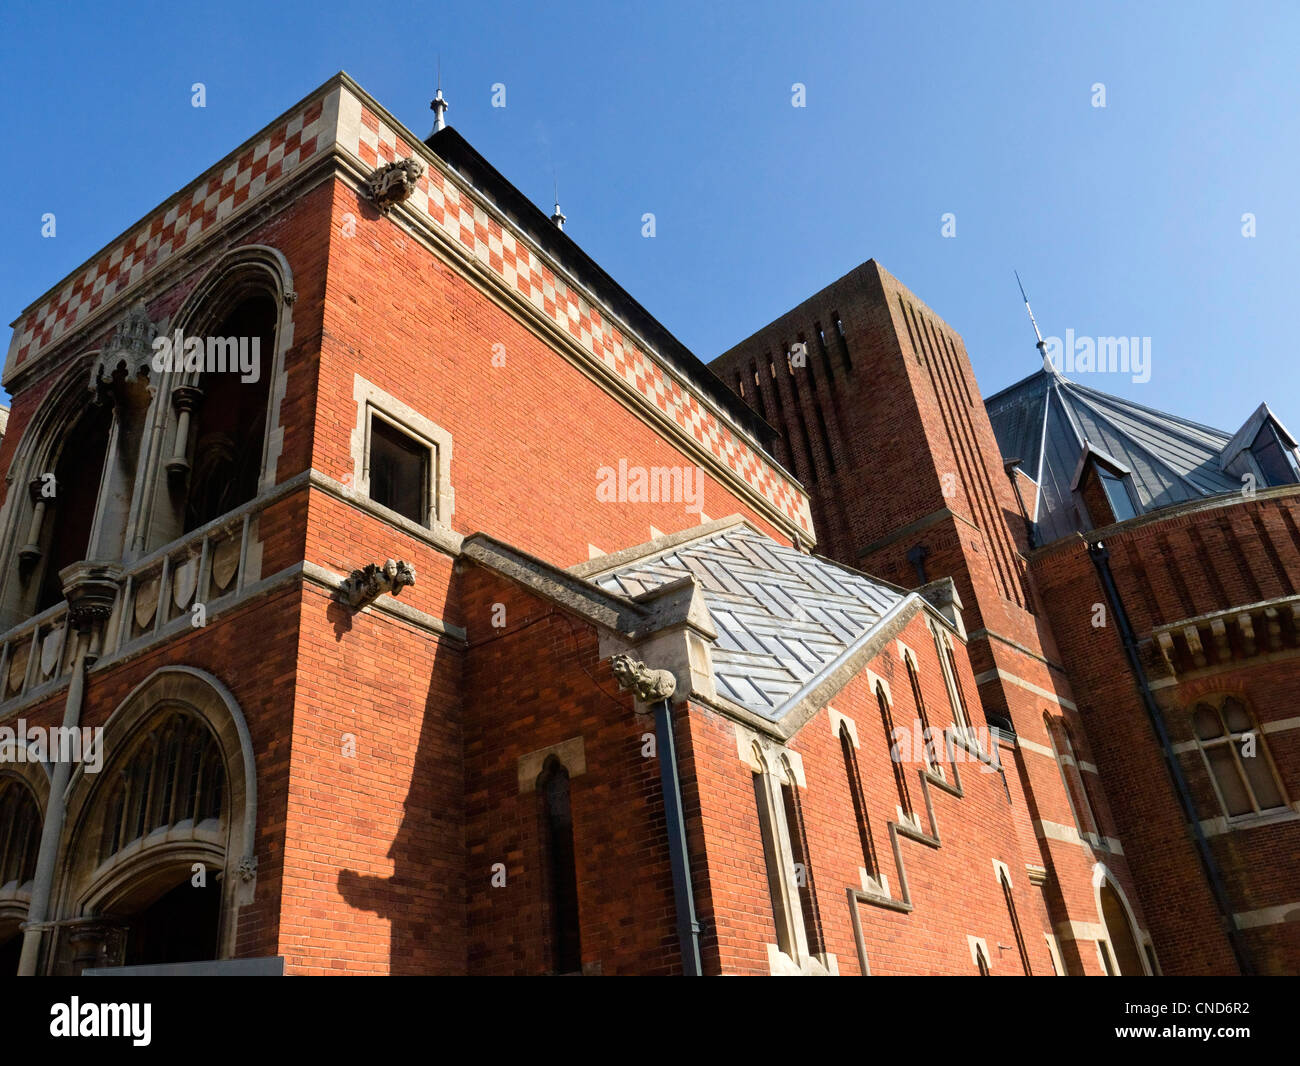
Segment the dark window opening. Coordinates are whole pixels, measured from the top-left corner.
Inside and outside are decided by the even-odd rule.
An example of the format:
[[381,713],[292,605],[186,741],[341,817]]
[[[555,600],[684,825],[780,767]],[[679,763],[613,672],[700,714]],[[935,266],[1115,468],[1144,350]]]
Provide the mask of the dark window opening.
[[787,766],[786,773],[790,780],[782,784],[782,797],[796,870],[796,886],[809,954],[817,955],[825,952],[812,867],[810,862],[807,836],[797,786],[794,782],[792,773]]
[[1019,921],[1010,883],[1005,873],[1000,873],[1000,879],[1013,930],[1015,940],[1022,964],[1024,975],[1033,976],[1028,952]]
[[202,338],[235,339],[246,351],[250,362],[256,341],[256,380],[245,381],[235,358],[227,356],[231,368],[204,373],[200,379],[201,398],[196,416],[195,443],[185,513],[185,532],[189,532],[252,500],[256,496],[262,467],[270,384],[274,359],[277,306],[269,293],[258,293],[243,300]]
[[69,433],[54,470],[54,497],[47,500],[47,522],[53,526],[36,607],[37,614],[64,599],[59,571],[86,558],[103,476],[114,411],[108,403],[92,405],[83,413]]
[[12,884],[20,888],[34,877],[41,830],[41,817],[35,800],[28,788],[15,779],[9,778],[0,783],[0,889]]
[[550,756],[538,778],[537,790],[541,798],[544,844],[546,863],[553,972],[561,974],[581,972],[581,950],[576,865],[569,773],[555,756]]
[[865,869],[871,877],[877,877],[878,867],[856,753],[847,724],[841,723],[839,737],[859,834]]
[[124,965],[155,965],[216,959],[219,954],[217,941],[220,915],[221,882],[210,879],[201,887],[192,884],[187,872],[185,879],[153,902],[130,916],[127,923]]
[[889,702],[882,685],[877,684],[876,695],[884,729],[887,749],[890,753],[892,766],[903,814],[912,814],[912,808],[906,778],[906,773],[903,767],[895,735],[895,729]]
[[369,459],[370,497],[376,502],[421,525],[428,525],[427,497],[430,461],[430,449],[388,422],[372,415]]

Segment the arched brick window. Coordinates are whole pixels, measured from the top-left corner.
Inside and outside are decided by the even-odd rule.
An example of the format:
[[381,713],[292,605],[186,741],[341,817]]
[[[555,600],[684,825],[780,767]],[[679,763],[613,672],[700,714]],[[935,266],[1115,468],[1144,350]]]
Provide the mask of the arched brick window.
[[1239,699],[1229,696],[1197,703],[1192,716],[1193,730],[1223,812],[1229,818],[1247,816],[1286,808],[1287,800],[1263,736],[1247,706]]
[[1019,920],[1011,885],[1010,880],[1005,870],[999,870],[999,879],[1012,925],[1014,936],[1025,976],[1032,976],[1032,970],[1027,947]]
[[577,882],[569,772],[555,755],[547,757],[537,781],[537,790],[542,807],[543,842],[546,867],[551,956],[553,972],[563,974],[581,972],[581,948]]
[[875,692],[885,734],[887,748],[891,755],[891,763],[899,796],[901,809],[904,814],[910,814],[913,810],[910,799],[905,770],[900,758],[896,757],[895,728],[889,698],[882,683],[877,683]]
[[841,721],[838,734],[856,820],[862,851],[865,870],[869,876],[877,877],[879,873],[859,766],[853,739],[847,721]]
[[906,654],[904,658],[914,702],[922,729],[924,741],[924,756],[927,767],[933,771],[939,769],[939,762],[935,735],[931,729],[916,667],[911,654]]

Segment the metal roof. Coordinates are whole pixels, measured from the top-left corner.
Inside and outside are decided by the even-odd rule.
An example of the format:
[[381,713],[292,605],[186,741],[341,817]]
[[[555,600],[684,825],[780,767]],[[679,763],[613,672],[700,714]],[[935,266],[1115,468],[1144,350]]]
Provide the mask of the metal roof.
[[906,594],[834,563],[781,545],[747,526],[737,526],[635,562],[595,579],[602,588],[634,597],[689,574],[696,579],[719,637],[711,650],[715,679],[721,694],[770,720],[778,720],[806,689],[820,682],[848,652],[868,639],[877,625],[906,599]]
[[1221,468],[1221,456],[1232,435],[1068,380],[1054,369],[1045,368],[986,400],[986,407],[1003,456],[1022,459],[1022,470],[1040,484],[1035,529],[1038,543],[1047,543],[1089,526],[1076,507],[1072,486],[1085,450],[1099,452],[1126,468],[1142,512],[1181,502],[1240,490],[1241,481]]

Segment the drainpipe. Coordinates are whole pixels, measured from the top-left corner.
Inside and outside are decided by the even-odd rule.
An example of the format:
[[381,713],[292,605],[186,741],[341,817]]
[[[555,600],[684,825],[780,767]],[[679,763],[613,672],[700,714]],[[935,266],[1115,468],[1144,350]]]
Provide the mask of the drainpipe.
[[701,930],[696,915],[689,865],[684,816],[672,718],[672,698],[677,684],[675,675],[670,670],[656,670],[626,654],[618,654],[611,659],[611,668],[621,690],[632,690],[640,710],[649,703],[655,717],[657,753],[659,760],[667,836],[673,880],[676,920],[682,959],[683,975],[703,976],[699,939]]
[[[54,763],[27,920],[23,924],[23,937],[18,976],[35,976],[43,932],[50,927],[46,922],[56,862],[66,814],[65,794],[72,771],[72,760],[59,760]],[[73,637],[76,642],[75,659],[67,693],[62,725],[65,732],[79,728],[88,655],[89,635],[78,630]]]
[[676,906],[677,926],[682,955],[683,973],[687,976],[703,975],[700,950],[700,927],[697,919],[690,876],[683,808],[672,718],[671,699],[665,698],[656,702],[654,710],[665,815]]
[[1221,873],[1201,826],[1190,791],[1166,729],[1162,712],[1149,686],[1137,647],[1137,641],[1124,608],[1109,565],[1109,552],[1101,541],[1089,545],[1089,551],[1120,633],[1126,655],[1135,678],[1147,712],[1161,747],[1165,762],[1185,817],[1189,823],[1197,852],[1217,906],[1226,926],[1226,935],[1243,976],[1253,976],[1255,972],[1246,946],[1237,928]]

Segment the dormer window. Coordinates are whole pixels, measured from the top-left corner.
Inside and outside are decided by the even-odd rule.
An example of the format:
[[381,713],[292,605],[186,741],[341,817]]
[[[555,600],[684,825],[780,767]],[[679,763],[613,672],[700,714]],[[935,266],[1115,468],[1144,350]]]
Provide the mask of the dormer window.
[[1110,470],[1098,463],[1095,469],[1115,521],[1120,522],[1136,517],[1137,513],[1126,485],[1126,477]]
[[1076,500],[1082,503],[1092,527],[1099,528],[1135,518],[1142,512],[1132,485],[1131,473],[1127,468],[1107,454],[1090,445],[1081,456],[1072,488],[1076,494]]
[[1251,453],[1269,486],[1275,486],[1300,482],[1300,473],[1294,452],[1281,435],[1275,422],[1271,418],[1263,423],[1250,446]]

